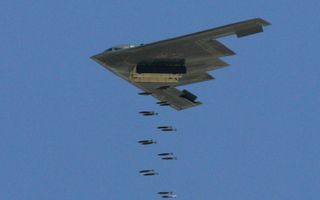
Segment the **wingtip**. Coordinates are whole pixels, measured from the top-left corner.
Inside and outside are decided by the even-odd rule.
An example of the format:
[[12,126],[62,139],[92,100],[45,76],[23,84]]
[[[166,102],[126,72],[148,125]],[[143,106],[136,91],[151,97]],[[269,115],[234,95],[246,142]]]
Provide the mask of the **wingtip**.
[[264,26],[268,26],[272,24],[271,23],[267,21],[262,18],[256,18],[255,20],[259,23]]

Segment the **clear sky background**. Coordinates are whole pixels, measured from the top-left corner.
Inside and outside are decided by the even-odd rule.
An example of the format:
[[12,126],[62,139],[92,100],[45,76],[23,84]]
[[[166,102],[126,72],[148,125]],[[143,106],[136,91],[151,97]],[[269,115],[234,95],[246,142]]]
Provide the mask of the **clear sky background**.
[[[160,1],[134,0],[121,1],[95,0],[46,1],[34,0],[1,0],[0,8],[0,200],[55,200],[59,199],[74,200],[128,199],[133,200],[158,199],[156,192],[163,190],[174,190],[182,200],[219,200],[320,200],[320,107],[320,68],[319,64],[320,24],[320,2],[316,0],[248,0],[244,1],[234,0],[199,1],[165,0]],[[230,37],[219,40],[239,54],[224,59],[232,66],[211,73],[217,80],[184,87],[197,95],[204,105],[180,112],[168,108],[158,107],[152,97],[137,96],[138,89],[117,77],[88,58],[114,45],[126,43],[146,43],[186,34],[259,16],[273,23],[263,33],[239,39]],[[161,134],[155,128],[159,125],[173,125],[179,129],[176,134]],[[177,161],[161,161],[155,154],[170,151],[179,156]],[[156,177],[142,177],[137,171],[146,168],[154,168],[161,174]],[[157,117],[143,118],[136,113],[142,110],[156,110],[161,114]],[[137,144],[138,139],[157,139],[158,145],[144,147]]]

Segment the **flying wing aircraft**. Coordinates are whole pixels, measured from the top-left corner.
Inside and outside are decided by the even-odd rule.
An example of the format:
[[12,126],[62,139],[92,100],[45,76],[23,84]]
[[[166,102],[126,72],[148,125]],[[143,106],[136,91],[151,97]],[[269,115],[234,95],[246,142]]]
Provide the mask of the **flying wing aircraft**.
[[262,32],[264,27],[271,24],[261,18],[257,18],[203,31],[170,39],[147,44],[135,45],[121,45],[113,47],[99,54],[92,56],[91,58],[115,74],[139,88],[143,90],[139,95],[151,95],[157,99],[165,105],[168,105],[177,110],[181,110],[202,104],[197,100],[197,96],[186,90],[179,91],[176,87],[185,85],[215,79],[207,72],[228,66],[228,64],[221,59],[221,57],[235,55],[235,53],[217,40],[219,38],[235,34],[238,38]]

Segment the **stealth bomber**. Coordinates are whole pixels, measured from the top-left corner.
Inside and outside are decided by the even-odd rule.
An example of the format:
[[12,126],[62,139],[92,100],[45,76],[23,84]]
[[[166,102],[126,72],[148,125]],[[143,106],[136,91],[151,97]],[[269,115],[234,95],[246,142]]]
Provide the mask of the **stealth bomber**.
[[180,90],[175,87],[211,80],[215,78],[207,72],[228,66],[229,64],[222,60],[221,57],[236,55],[233,51],[221,43],[217,39],[235,34],[238,38],[261,32],[263,31],[263,27],[271,24],[260,18],[256,18],[248,20],[178,37],[164,40],[147,44],[132,44],[115,46],[110,48],[103,52],[93,56],[91,58],[113,73],[144,91],[139,95],[151,95],[159,100],[159,106],[170,106],[177,110],[182,110],[202,104],[197,100],[197,96],[186,90]]

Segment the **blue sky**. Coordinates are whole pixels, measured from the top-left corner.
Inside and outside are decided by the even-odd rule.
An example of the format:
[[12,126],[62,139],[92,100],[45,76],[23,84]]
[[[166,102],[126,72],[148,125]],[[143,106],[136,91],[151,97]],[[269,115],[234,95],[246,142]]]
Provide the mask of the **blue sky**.
[[[8,200],[61,199],[124,199],[139,200],[157,198],[155,193],[162,190],[173,190],[184,200],[198,199],[241,200],[293,200],[304,199],[315,200],[320,198],[320,168],[319,126],[320,81],[319,56],[320,26],[320,1],[276,0],[264,1],[260,0],[174,1],[132,1],[81,1],[23,1],[0,1],[0,162],[0,199]],[[216,80],[184,87],[198,95],[204,105],[180,112],[156,106],[154,98],[137,96],[140,91],[95,63],[89,57],[117,44],[130,43],[146,43],[190,33],[255,17],[261,17],[271,22],[272,26],[266,28],[264,33],[244,38],[229,37],[219,40],[239,54],[224,59],[232,66],[212,72]],[[178,157],[177,161],[170,162],[160,161],[155,155],[164,151],[174,152]],[[168,124],[177,127],[178,133],[165,135],[159,133],[155,127]],[[154,168],[161,174],[157,177],[142,177],[136,172],[145,168]],[[138,146],[136,140],[155,138],[159,144],[149,147]],[[137,112],[148,109],[158,111],[160,116],[147,118],[140,117]]]

